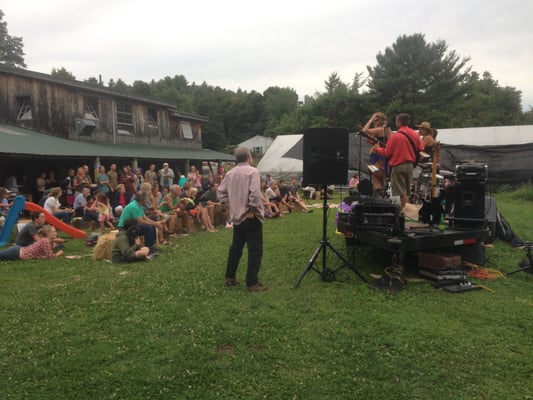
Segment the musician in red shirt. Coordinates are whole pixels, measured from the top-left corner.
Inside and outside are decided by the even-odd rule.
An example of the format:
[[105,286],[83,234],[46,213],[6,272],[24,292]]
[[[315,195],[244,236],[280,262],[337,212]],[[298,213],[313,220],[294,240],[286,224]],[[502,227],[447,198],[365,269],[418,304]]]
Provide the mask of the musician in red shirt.
[[409,114],[401,113],[396,118],[397,131],[393,133],[387,143],[385,148],[381,148],[376,144],[371,149],[371,153],[377,153],[386,157],[389,161],[389,168],[391,168],[390,176],[392,187],[392,196],[400,196],[401,206],[403,209],[410,195],[411,184],[413,173],[413,169],[417,159],[416,153],[424,150],[424,146],[417,132],[409,128],[410,118]]

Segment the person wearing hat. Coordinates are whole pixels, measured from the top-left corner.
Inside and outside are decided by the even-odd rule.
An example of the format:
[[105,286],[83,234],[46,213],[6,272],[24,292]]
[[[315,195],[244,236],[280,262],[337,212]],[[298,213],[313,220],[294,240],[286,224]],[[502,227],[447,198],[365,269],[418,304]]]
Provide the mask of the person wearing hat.
[[175,176],[173,170],[169,168],[169,164],[165,162],[163,165],[163,168],[159,170],[158,175],[160,179],[160,186],[161,188],[165,187],[169,187],[173,184],[173,180]]
[[431,128],[430,122],[425,121],[415,127],[419,128],[418,129],[419,134],[422,138],[422,141],[424,145],[424,152],[430,155],[430,161],[432,157],[436,140],[433,136],[434,129]]

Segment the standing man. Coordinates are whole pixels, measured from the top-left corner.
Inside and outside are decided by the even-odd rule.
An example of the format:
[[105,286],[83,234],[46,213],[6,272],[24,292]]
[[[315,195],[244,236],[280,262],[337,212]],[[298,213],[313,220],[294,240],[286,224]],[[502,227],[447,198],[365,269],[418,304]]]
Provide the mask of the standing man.
[[110,169],[107,173],[109,186],[112,192],[114,192],[119,182],[118,181],[118,174],[116,170],[117,168],[116,164],[110,164]]
[[173,184],[174,174],[173,170],[169,168],[169,164],[164,162],[163,167],[160,171],[159,169],[158,175],[160,178],[160,186],[161,190],[164,187],[169,187]]
[[385,148],[380,148],[376,143],[371,149],[371,153],[377,153],[386,157],[389,161],[389,166],[392,170],[390,174],[392,194],[394,196],[400,196],[401,204],[401,208],[404,208],[410,195],[411,183],[413,175],[413,169],[417,159],[417,152],[424,151],[424,146],[417,132],[409,128],[410,118],[409,114],[401,113],[396,118],[396,125],[398,130],[391,135]]
[[150,163],[149,169],[145,171],[144,177],[145,181],[146,182],[150,183],[152,187],[153,188],[157,182],[157,177],[156,166],[153,162],[151,165]]
[[249,149],[242,147],[237,147],[234,152],[238,165],[229,171],[220,184],[217,192],[218,198],[222,204],[229,203],[230,211],[230,218],[233,223],[233,238],[229,251],[225,276],[225,286],[237,286],[236,274],[239,262],[242,255],[244,244],[248,246],[248,268],[246,276],[246,283],[248,292],[264,291],[268,289],[258,281],[258,274],[261,264],[263,249],[262,225],[264,220],[264,211],[261,192],[259,171],[251,165],[252,157]]

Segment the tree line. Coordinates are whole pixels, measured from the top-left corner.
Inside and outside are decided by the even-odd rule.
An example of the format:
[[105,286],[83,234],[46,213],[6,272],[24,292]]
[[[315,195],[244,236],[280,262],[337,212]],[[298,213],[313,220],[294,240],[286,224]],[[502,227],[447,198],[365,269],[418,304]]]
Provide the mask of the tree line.
[[[182,75],[169,76],[148,82],[136,81],[129,85],[121,79],[111,80],[106,84],[109,88],[136,95],[149,97],[175,104],[178,110],[208,117],[209,123],[203,127],[203,147],[224,151],[255,135],[275,136],[296,133],[307,127],[344,126],[355,130],[375,111],[385,112],[391,124],[395,115],[401,112],[409,113],[416,122],[429,121],[437,128],[451,128],[533,124],[533,108],[523,113],[520,91],[512,87],[501,87],[488,71],[481,74],[468,65],[469,58],[461,57],[442,40],[428,43],[422,33],[399,36],[393,44],[377,54],[375,66],[367,66],[366,73],[356,72],[351,82],[343,82],[336,72],[332,72],[324,83],[324,91],[299,99],[298,93],[290,87],[271,86],[262,93],[255,91],[232,91],[204,82],[200,84],[191,83]],[[0,61],[13,66],[25,67],[22,37],[10,37],[0,9]],[[75,80],[74,74],[63,68],[53,68],[52,75]],[[99,86],[103,84],[92,76],[84,82]]]

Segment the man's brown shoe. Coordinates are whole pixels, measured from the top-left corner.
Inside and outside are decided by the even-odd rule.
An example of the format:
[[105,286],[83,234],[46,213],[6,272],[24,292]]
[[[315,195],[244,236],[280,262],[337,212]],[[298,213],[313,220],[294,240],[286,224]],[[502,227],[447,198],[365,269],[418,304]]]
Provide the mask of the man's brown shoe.
[[250,292],[260,292],[268,290],[268,288],[258,283],[259,284],[257,284],[250,286],[247,287],[247,291]]
[[236,286],[240,284],[241,283],[234,278],[226,278],[224,284],[224,286],[229,287]]

